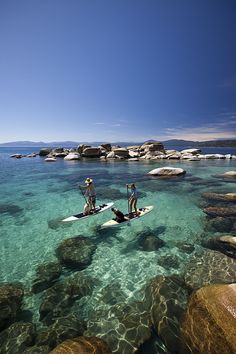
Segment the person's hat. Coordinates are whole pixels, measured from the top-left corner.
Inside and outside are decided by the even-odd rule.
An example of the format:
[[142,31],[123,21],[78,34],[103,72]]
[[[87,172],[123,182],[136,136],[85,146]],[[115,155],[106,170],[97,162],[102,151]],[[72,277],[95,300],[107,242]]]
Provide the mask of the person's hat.
[[86,184],[89,184],[93,182],[94,181],[90,178],[87,178],[85,181]]

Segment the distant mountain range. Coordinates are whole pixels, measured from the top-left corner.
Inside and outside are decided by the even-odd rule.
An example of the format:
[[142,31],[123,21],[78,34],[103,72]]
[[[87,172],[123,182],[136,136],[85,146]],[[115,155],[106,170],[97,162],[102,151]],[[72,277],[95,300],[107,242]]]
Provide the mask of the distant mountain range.
[[[236,140],[223,140],[201,141],[202,142],[196,141],[192,141],[176,139],[162,141],[164,147],[178,147],[178,146],[191,148],[198,147],[236,147]],[[105,141],[90,142],[86,142],[64,141],[51,142],[45,143],[46,142],[18,141],[13,141],[15,142],[0,143],[0,147],[72,147],[76,146],[80,144],[86,144],[94,146],[98,146]],[[112,142],[112,145],[128,146],[133,145],[140,145],[144,142],[117,142]]]

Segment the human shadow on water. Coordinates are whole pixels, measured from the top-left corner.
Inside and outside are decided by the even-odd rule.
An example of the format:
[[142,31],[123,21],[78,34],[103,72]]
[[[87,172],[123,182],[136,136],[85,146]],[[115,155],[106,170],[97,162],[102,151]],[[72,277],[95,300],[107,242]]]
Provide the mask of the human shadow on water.
[[149,252],[150,251],[156,251],[160,248],[164,246],[165,246],[165,242],[157,236],[164,233],[167,227],[163,226],[159,226],[158,228],[152,229],[148,227],[143,230],[140,232],[135,233],[133,238],[131,239],[133,240],[127,240],[126,245],[122,250],[121,253],[124,254],[128,254],[134,251],[134,250],[145,251]]
[[96,243],[105,242],[110,244],[114,242],[112,241],[115,239],[119,241],[123,240],[121,239],[123,238],[119,237],[118,238],[119,228],[103,228],[100,226],[96,226],[96,227],[93,231],[93,236],[91,237]]

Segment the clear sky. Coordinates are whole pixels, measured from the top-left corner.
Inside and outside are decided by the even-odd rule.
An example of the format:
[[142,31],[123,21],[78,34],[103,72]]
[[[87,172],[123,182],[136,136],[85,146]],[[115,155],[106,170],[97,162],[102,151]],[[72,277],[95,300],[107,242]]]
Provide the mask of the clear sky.
[[175,138],[193,140],[207,140],[223,138],[236,138],[236,0],[230,0],[0,0],[0,142],[20,140],[45,141],[69,140],[80,141],[143,141],[149,139],[165,140]]

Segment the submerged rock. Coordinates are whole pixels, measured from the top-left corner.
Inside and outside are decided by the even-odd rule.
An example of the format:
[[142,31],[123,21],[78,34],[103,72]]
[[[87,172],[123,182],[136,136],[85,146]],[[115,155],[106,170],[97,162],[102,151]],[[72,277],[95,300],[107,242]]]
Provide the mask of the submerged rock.
[[236,322],[236,315],[235,311],[236,305],[236,284],[232,284],[230,285],[215,285],[204,287],[195,292],[191,295],[186,314],[181,326],[181,333],[183,337],[183,341],[182,348],[180,352],[185,354],[198,353],[232,354],[236,352],[236,338],[235,334]]
[[15,354],[19,354],[23,353],[25,349],[26,349],[34,344],[34,340],[36,335],[36,331],[35,326],[31,323],[21,322],[17,322],[13,324],[8,328],[0,333],[0,353]]
[[74,354],[112,354],[108,346],[104,341],[99,338],[93,337],[79,337],[73,339],[67,340],[65,341],[54,349],[50,354],[63,354],[67,353]]
[[38,334],[36,340],[37,346],[46,345],[52,349],[67,339],[71,339],[79,336],[83,334],[86,328],[85,323],[78,318],[78,315],[74,314],[70,314],[70,315],[56,319],[54,323],[50,326],[45,329],[41,330]]
[[203,286],[211,284],[219,284],[232,283],[236,282],[236,260],[216,251],[205,250],[200,254],[194,254],[190,260],[186,265],[184,277],[186,284],[194,290],[198,289]]
[[151,316],[151,320],[158,335],[169,350],[173,353],[178,353],[180,346],[180,323],[187,305],[188,294],[189,296],[188,290],[183,280],[177,276],[166,277],[162,276],[157,276],[148,283],[145,290],[145,297],[144,301],[148,308],[150,308]]
[[176,241],[176,247],[179,248],[180,251],[186,253],[190,254],[195,250],[195,246],[193,244],[186,242],[182,241],[178,241],[177,243]]
[[230,257],[236,258],[236,236],[226,235],[223,236],[211,238],[207,240],[202,243],[204,247],[210,248],[210,249],[219,251],[225,254]]
[[113,353],[131,354],[136,352],[137,348],[151,336],[150,314],[144,309],[144,304],[137,302],[129,304],[122,303],[114,305],[108,310],[99,310],[94,313],[93,317],[88,320],[88,328],[85,334],[89,336],[94,335],[104,340],[108,345]]
[[214,230],[220,232],[229,232],[232,230],[233,226],[233,222],[230,218],[226,218],[218,216],[218,217],[213,218],[208,220],[207,224],[207,228],[211,230]]
[[2,214],[6,213],[10,215],[11,216],[15,216],[23,211],[23,209],[18,206],[13,204],[1,203],[0,206],[0,214]]
[[123,292],[119,283],[113,282],[102,288],[102,289],[100,293],[101,295],[99,299],[99,300],[104,302],[105,304],[114,305],[118,303],[124,302],[126,300],[126,296]]
[[139,247],[142,250],[147,252],[156,251],[165,245],[165,242],[157,236],[151,235],[147,235],[145,234],[141,236],[138,241]]
[[88,238],[80,236],[75,237],[67,239],[61,242],[59,246],[56,251],[56,255],[60,262],[64,265],[70,268],[83,269],[87,267],[92,261],[92,256],[96,249],[95,244]]
[[203,211],[210,216],[214,217],[218,216],[225,217],[236,217],[236,207],[207,207],[209,208],[204,208]]
[[62,266],[57,262],[51,262],[43,264],[42,264],[37,267],[36,272],[36,278],[33,282],[32,287],[32,292],[37,293],[42,291],[53,285],[53,281],[60,277],[62,270]]
[[176,255],[167,254],[162,256],[158,259],[158,264],[165,268],[169,269],[170,268],[178,269],[180,266],[180,260],[178,256]]
[[203,198],[209,200],[209,201],[213,201],[228,202],[235,202],[236,204],[236,193],[227,193],[225,194],[217,193],[205,192],[207,193],[203,193],[202,196]]
[[79,272],[71,276],[66,278],[63,282],[59,282],[54,285],[50,288],[45,291],[43,299],[39,309],[40,316],[40,320],[44,322],[45,324],[50,325],[57,319],[60,317],[67,316],[70,312],[74,302],[80,299],[84,296],[91,295],[93,288],[94,284],[94,280],[90,278],[85,276]]
[[3,329],[13,321],[14,321],[21,308],[24,292],[24,290],[20,287],[15,286],[10,284],[4,284],[0,286],[0,330]]

